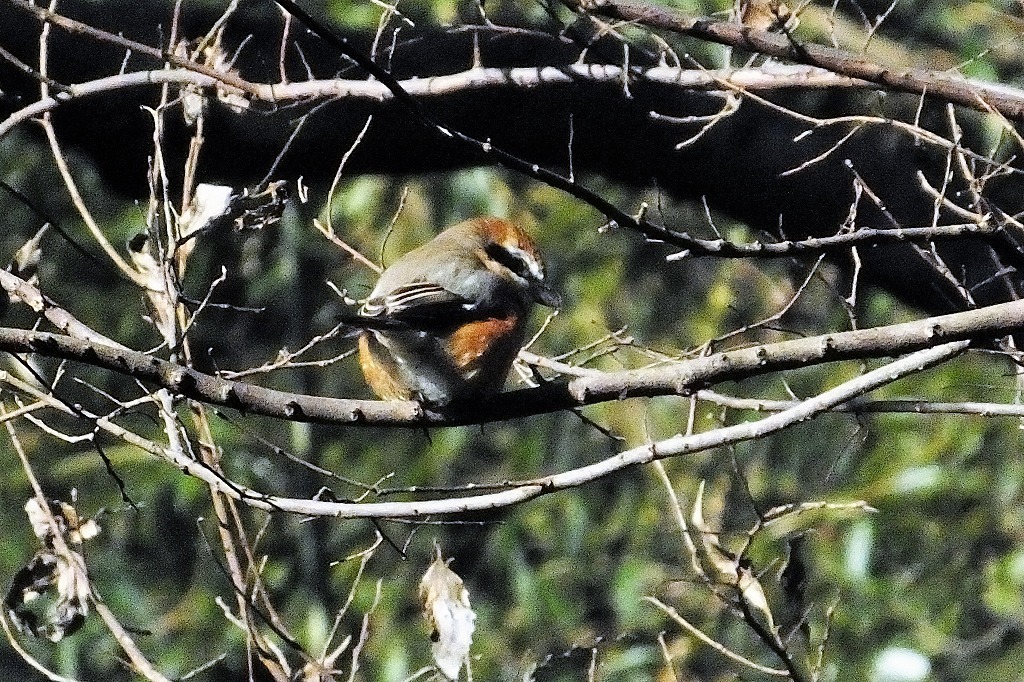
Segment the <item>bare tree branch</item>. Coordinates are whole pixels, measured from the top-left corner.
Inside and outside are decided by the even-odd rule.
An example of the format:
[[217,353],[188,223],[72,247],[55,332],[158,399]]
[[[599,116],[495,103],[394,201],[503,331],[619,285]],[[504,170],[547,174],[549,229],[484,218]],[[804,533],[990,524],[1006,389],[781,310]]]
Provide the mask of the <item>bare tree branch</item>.
[[843,360],[893,356],[953,341],[992,339],[1024,329],[1024,300],[906,323],[823,335],[727,351],[707,356],[640,369],[592,374],[501,394],[481,404],[451,406],[443,409],[413,402],[364,400],[320,397],[285,392],[227,380],[151,356],[66,336],[0,327],[0,350],[75,360],[125,374],[197,401],[238,409],[242,412],[291,420],[334,424],[414,427],[449,426],[505,420],[631,397],[684,395],[722,381],[737,380],[769,372]]
[[819,67],[847,77],[865,80],[893,90],[938,98],[983,112],[997,111],[1012,120],[1024,120],[1024,93],[1014,88],[997,84],[979,85],[948,73],[921,69],[901,69],[875,63],[862,57],[837,49],[809,43],[797,43],[788,35],[756,30],[742,24],[720,21],[704,17],[690,17],[677,10],[638,0],[565,0],[565,4],[572,9],[690,36],[779,58]]
[[[918,352],[857,377],[787,410],[760,420],[717,429],[704,433],[677,436],[624,451],[596,463],[541,478],[519,482],[510,490],[460,498],[409,502],[347,503],[291,499],[262,495],[238,486],[230,485],[218,477],[215,484],[224,494],[260,508],[321,516],[376,518],[423,516],[495,509],[520,503],[537,497],[597,480],[614,472],[667,457],[688,454],[764,436],[798,424],[864,393],[956,356],[968,348],[969,341],[958,341]],[[189,472],[208,479],[211,472],[190,461],[179,461]]]

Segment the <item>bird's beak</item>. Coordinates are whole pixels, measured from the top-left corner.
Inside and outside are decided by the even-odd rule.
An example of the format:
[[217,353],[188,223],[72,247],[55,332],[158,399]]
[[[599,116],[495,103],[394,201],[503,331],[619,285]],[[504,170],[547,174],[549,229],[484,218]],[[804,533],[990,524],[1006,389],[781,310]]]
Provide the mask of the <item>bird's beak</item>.
[[551,308],[556,309],[560,308],[562,300],[560,295],[546,284],[542,282],[535,282],[531,290],[535,301]]

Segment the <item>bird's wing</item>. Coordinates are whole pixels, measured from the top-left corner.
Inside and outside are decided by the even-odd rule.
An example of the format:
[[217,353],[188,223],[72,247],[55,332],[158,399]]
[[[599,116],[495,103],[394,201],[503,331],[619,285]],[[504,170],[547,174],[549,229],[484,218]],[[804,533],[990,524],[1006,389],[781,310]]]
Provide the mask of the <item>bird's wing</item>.
[[360,309],[359,314],[364,317],[380,317],[408,322],[413,325],[418,322],[453,322],[465,317],[466,313],[472,310],[474,303],[436,284],[429,282],[415,282],[395,289],[382,297],[368,299]]

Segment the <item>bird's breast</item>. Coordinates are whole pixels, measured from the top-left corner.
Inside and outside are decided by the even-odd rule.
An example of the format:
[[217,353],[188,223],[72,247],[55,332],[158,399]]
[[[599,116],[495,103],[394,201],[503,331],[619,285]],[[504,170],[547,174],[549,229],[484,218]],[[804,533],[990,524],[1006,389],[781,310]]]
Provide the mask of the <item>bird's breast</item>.
[[455,365],[461,368],[469,367],[488,354],[495,353],[502,355],[508,355],[510,345],[519,346],[519,319],[517,315],[511,314],[505,317],[494,317],[471,322],[459,326],[451,335],[448,342],[448,350]]

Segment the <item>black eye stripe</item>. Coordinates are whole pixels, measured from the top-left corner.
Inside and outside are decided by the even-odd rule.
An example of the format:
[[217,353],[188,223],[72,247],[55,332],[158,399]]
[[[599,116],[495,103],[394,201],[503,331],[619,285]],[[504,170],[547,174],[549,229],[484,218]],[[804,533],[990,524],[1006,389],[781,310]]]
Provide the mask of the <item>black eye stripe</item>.
[[518,275],[524,278],[535,279],[535,275],[532,272],[527,262],[518,254],[510,251],[502,245],[493,242],[485,247],[485,252],[489,257]]

